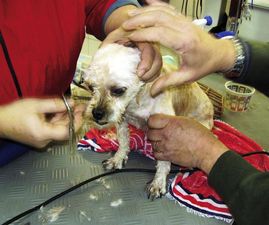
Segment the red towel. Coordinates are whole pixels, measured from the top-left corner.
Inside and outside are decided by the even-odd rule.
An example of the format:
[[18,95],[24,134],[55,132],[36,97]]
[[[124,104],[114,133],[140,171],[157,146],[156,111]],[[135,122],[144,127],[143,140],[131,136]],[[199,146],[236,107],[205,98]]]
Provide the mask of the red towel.
[[[176,175],[171,181],[168,188],[169,192],[166,196],[178,202],[181,206],[185,206],[187,210],[198,215],[206,217],[213,217],[231,223],[233,219],[226,205],[222,201],[218,194],[208,185],[206,174],[199,170],[195,170],[192,172],[187,172]],[[228,124],[219,120],[215,120],[212,132],[229,148],[240,154],[243,154],[256,151],[261,151],[262,147],[252,140]],[[78,150],[92,150],[98,152],[102,152],[117,151],[118,147],[118,143],[116,139],[115,128],[103,130],[92,129],[86,133],[85,137],[78,142]],[[137,129],[133,126],[129,124],[130,136],[130,150],[137,150],[148,157],[154,159],[152,152],[152,146],[147,140],[143,131]],[[269,157],[265,155],[257,154],[246,157],[245,159],[255,167],[262,171],[269,171]]]

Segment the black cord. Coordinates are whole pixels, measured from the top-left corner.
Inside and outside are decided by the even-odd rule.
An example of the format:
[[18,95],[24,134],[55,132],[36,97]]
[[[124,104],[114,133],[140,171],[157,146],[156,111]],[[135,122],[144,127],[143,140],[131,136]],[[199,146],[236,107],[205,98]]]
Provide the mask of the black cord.
[[[27,210],[8,220],[1,225],[6,225],[10,224],[27,215],[31,213],[40,209],[40,208],[45,206],[59,198],[77,189],[82,186],[100,178],[111,175],[120,173],[129,172],[137,172],[152,173],[156,173],[156,170],[154,169],[134,168],[125,168],[127,169],[115,170],[100,174],[94,177],[88,179],[64,191],[52,197],[40,204],[32,208]],[[194,169],[180,169],[176,170],[171,170],[170,173],[173,174],[181,172],[190,172],[196,170]]]

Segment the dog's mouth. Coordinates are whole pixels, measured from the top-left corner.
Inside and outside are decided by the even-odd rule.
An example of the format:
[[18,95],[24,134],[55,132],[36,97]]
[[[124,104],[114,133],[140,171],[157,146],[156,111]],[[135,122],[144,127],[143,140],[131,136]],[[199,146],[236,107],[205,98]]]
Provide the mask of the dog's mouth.
[[103,126],[108,124],[108,122],[106,121],[95,121],[96,124]]

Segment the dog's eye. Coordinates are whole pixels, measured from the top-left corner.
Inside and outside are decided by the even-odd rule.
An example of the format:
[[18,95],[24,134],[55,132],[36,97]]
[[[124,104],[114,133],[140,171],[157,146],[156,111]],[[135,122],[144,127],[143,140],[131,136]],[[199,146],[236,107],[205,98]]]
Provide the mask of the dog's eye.
[[127,88],[126,87],[122,87],[120,88],[112,88],[111,91],[111,95],[114,96],[122,96],[125,92]]

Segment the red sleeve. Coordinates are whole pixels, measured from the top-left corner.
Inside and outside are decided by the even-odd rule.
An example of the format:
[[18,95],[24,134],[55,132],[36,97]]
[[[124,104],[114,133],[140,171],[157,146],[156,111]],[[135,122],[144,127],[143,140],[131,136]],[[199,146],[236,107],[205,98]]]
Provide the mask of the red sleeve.
[[87,15],[86,20],[86,32],[93,35],[97,38],[101,40],[104,38],[103,29],[103,19],[107,11],[114,2],[116,2],[116,0],[88,0],[88,5],[86,15]]

